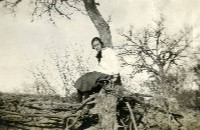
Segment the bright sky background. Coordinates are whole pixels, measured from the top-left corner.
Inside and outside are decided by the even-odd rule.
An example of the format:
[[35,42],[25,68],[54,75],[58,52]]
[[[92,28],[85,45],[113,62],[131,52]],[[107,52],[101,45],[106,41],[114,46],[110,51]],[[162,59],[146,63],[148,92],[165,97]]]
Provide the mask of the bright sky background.
[[[61,18],[55,18],[57,26],[54,26],[44,19],[40,19],[35,21],[36,22],[31,22],[31,18],[30,15],[31,11],[29,8],[28,4],[24,3],[19,7],[19,11],[16,16],[10,15],[0,9],[0,79],[0,91],[11,91],[16,88],[20,88],[23,82],[30,82],[28,70],[31,63],[35,63],[39,62],[43,59],[44,53],[45,48],[49,46],[55,45],[61,48],[65,45],[69,43],[75,43],[82,44],[85,50],[89,52],[92,51],[90,47],[90,40],[95,36],[97,36],[97,33],[94,27],[89,18],[89,17],[81,15],[76,14],[71,21]],[[199,32],[200,11],[200,0],[97,0],[101,4],[98,7],[104,18],[107,20],[110,15],[112,22],[110,23],[113,39],[114,44],[121,42],[120,40],[120,36],[116,34],[117,29],[124,29],[128,28],[130,24],[137,28],[146,26],[159,16],[161,12],[165,15],[168,21],[168,26],[172,32],[173,31],[183,27],[184,24],[191,24],[196,30],[196,32]]]

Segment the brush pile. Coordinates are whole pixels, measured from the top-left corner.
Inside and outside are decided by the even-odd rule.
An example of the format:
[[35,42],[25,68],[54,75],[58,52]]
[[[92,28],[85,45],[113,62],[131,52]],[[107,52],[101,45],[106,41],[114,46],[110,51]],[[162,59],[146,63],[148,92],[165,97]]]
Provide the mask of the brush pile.
[[[19,94],[10,94],[0,93],[0,126],[9,126],[26,129],[35,128],[60,129],[71,130],[81,130],[85,129],[89,130],[100,129],[111,130],[109,129],[117,130],[115,129],[124,130],[140,130],[167,129],[171,128],[176,129],[181,129],[183,125],[180,120],[183,119],[183,115],[179,112],[177,108],[169,109],[169,102],[166,106],[166,102],[162,103],[158,103],[159,101],[154,99],[152,96],[134,93],[130,93],[124,89],[109,89],[103,89],[100,93],[92,95],[81,103],[76,103],[73,97],[68,97],[62,98],[58,96],[25,95]],[[160,100],[163,98],[156,98]]]

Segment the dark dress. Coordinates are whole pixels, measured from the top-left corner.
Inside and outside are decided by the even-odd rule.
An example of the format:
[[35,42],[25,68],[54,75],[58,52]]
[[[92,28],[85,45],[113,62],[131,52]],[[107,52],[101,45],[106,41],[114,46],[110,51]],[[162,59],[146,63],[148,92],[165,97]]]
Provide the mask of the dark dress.
[[82,92],[89,91],[96,87],[96,83],[99,81],[105,80],[109,80],[110,79],[110,75],[109,75],[102,73],[94,71],[95,72],[90,72],[85,74],[78,79],[75,83],[75,88],[80,91]]
[[75,83],[75,88],[77,89],[78,93],[78,102],[82,102],[83,98],[84,95],[84,99],[88,98],[92,93],[98,93],[101,89],[102,86],[101,86],[97,83],[100,82],[98,83],[108,81],[113,77],[107,74],[102,73],[94,71],[95,72],[89,72],[81,76]]

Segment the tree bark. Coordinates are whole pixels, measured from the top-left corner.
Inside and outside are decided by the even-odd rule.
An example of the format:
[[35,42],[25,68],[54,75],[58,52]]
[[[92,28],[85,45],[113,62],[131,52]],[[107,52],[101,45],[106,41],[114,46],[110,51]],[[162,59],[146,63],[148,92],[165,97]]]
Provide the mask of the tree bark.
[[117,105],[117,98],[114,96],[113,95],[104,93],[103,95],[99,96],[97,100],[98,100],[96,105],[98,106],[96,106],[98,109],[98,113],[100,117],[100,121],[99,126],[100,124],[100,129],[105,130],[116,130],[118,129],[117,116],[116,117],[117,113],[116,114],[117,107],[116,109]]
[[103,18],[99,11],[98,10],[96,6],[95,0],[83,0],[85,8],[91,20],[96,28],[98,32],[100,37],[104,43],[106,47],[111,47],[111,48],[113,47],[111,34],[109,25],[108,24]]

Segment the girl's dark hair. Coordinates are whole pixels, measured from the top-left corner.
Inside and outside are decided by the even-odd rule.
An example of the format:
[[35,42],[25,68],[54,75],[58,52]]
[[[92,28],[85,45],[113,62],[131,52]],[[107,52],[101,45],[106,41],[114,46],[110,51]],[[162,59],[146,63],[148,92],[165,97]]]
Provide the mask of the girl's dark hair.
[[[104,48],[104,44],[99,37],[94,37],[91,42],[92,48],[93,49],[94,49],[93,44],[95,41],[99,41],[102,47],[103,48]],[[100,64],[102,56],[102,51],[99,51],[96,56],[97,59]]]
[[95,49],[93,48],[93,44],[96,40],[97,42],[98,40],[104,49],[104,44],[100,38],[98,37],[94,37],[91,41],[92,49]]

